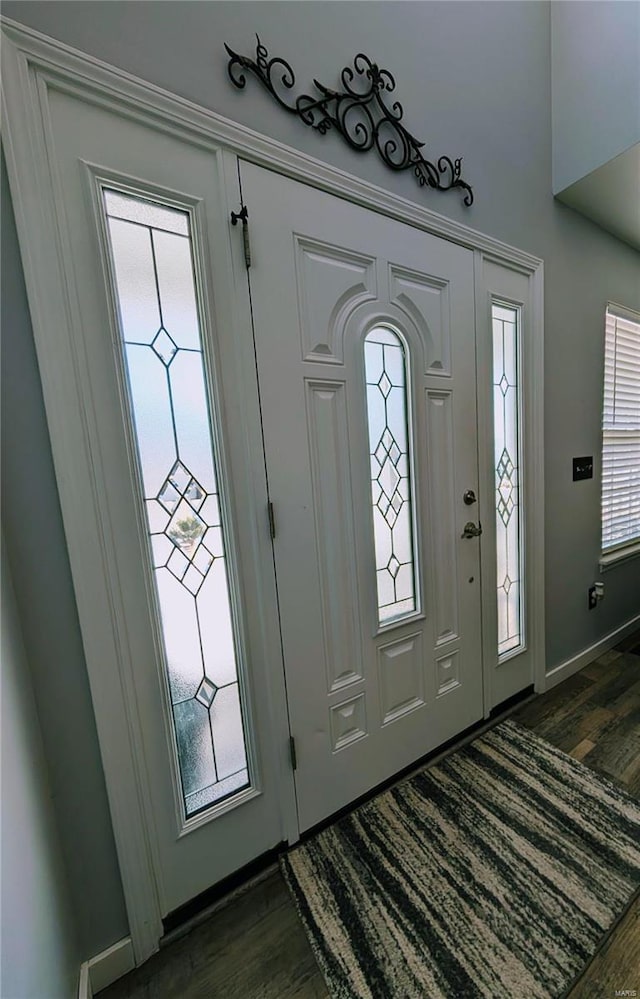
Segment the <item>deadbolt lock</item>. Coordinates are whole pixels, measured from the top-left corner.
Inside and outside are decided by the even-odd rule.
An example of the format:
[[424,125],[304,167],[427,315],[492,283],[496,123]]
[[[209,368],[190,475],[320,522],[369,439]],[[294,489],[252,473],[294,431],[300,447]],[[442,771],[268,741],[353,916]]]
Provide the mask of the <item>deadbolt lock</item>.
[[470,521],[465,524],[463,532],[461,536],[464,539],[469,539],[480,536],[482,532],[482,528],[480,524],[476,525]]
[[476,497],[475,492],[471,489],[464,491],[463,500],[466,505],[473,505],[476,501]]

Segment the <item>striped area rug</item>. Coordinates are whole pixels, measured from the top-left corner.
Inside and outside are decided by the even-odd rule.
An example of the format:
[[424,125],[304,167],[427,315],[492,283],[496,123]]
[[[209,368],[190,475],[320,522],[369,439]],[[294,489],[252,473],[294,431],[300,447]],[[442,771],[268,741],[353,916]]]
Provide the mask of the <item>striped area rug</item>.
[[562,996],[584,968],[611,925],[630,902],[640,883],[640,808],[636,802],[578,762],[508,720],[433,767],[415,775],[358,809],[287,855],[281,865],[333,999],[429,999],[457,997],[549,999]]

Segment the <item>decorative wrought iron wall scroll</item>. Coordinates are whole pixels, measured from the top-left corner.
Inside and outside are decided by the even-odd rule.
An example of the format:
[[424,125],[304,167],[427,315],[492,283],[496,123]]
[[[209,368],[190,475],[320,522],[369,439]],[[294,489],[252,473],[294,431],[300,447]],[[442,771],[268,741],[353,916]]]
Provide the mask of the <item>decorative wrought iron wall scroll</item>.
[[364,153],[375,147],[386,165],[394,171],[412,170],[420,185],[443,191],[458,187],[464,191],[464,204],[470,206],[473,202],[472,188],[461,176],[462,159],[441,155],[435,164],[423,156],[424,143],[414,138],[402,124],[403,108],[397,100],[388,107],[384,98],[396,89],[395,79],[389,71],[380,68],[363,53],[356,55],[352,67],[346,67],[341,71],[342,93],[333,90],[313,80],[320,97],[304,94],[287,101],[287,93],[295,87],[295,75],[290,65],[280,57],[269,58],[267,49],[257,36],[256,56],[255,60],[237,53],[225,44],[229,57],[228,72],[232,83],[241,90],[246,84],[245,70],[252,72],[272,95],[283,109],[298,116],[304,123],[325,135],[333,126],[353,149]]

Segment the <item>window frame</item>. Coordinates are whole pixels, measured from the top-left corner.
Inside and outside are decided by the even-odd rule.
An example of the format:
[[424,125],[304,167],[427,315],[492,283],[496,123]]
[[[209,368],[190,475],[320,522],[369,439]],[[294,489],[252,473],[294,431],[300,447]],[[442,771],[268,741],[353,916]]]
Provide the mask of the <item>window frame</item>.
[[[205,266],[204,241],[205,223],[198,204],[188,195],[162,189],[150,182],[136,182],[131,178],[102,168],[88,170],[87,181],[90,188],[104,274],[105,290],[109,303],[122,426],[129,457],[141,555],[145,555],[142,566],[146,587],[150,626],[155,644],[156,666],[163,698],[165,736],[172,765],[172,777],[177,839],[182,837],[223,815],[261,792],[261,785],[249,680],[246,628],[240,596],[241,590],[238,547],[228,483],[230,478],[225,446],[221,405],[220,379],[212,346],[212,324],[207,303],[203,270]],[[133,391],[126,353],[125,327],[122,321],[116,258],[110,227],[106,194],[113,194],[185,214],[187,220],[193,282],[194,304],[197,315],[204,391],[208,420],[209,444],[216,483],[220,523],[224,549],[224,563],[248,780],[245,786],[189,813],[184,788],[184,776],[179,749],[179,736],[171,690],[170,671],[150,523],[146,509],[144,477]]]
[[[604,425],[604,407],[606,387],[605,371],[603,367],[600,451],[601,468],[600,491],[600,549],[599,566],[600,570],[605,570],[640,555],[640,531],[636,536],[605,547],[604,542],[604,531],[605,527],[604,512],[604,453],[606,429]],[[640,313],[628,307],[609,301],[606,305],[604,316],[605,324],[604,349],[606,353],[607,335],[607,316],[613,316],[638,325],[640,332]],[[614,386],[616,377],[615,362],[614,363]],[[637,432],[640,440],[640,425]],[[640,345],[638,355],[640,359]]]

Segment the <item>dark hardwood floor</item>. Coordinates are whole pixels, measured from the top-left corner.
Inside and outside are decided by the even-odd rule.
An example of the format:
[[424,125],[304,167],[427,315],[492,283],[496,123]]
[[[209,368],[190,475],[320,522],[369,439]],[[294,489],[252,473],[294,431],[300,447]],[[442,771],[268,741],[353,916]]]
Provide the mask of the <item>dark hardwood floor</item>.
[[[640,797],[640,633],[635,633],[616,648],[604,654],[555,688],[529,702],[511,717],[626,790],[635,797]],[[571,991],[567,999],[603,999],[621,994],[640,996],[640,899],[637,898]]]
[[[218,908],[205,922],[165,947],[147,963],[99,994],[101,999],[267,999],[324,999],[329,995],[283,881],[277,869]],[[516,710],[513,718],[640,798],[640,632],[614,648],[559,685]],[[635,900],[566,999],[604,999],[617,993],[640,996],[640,899]]]

